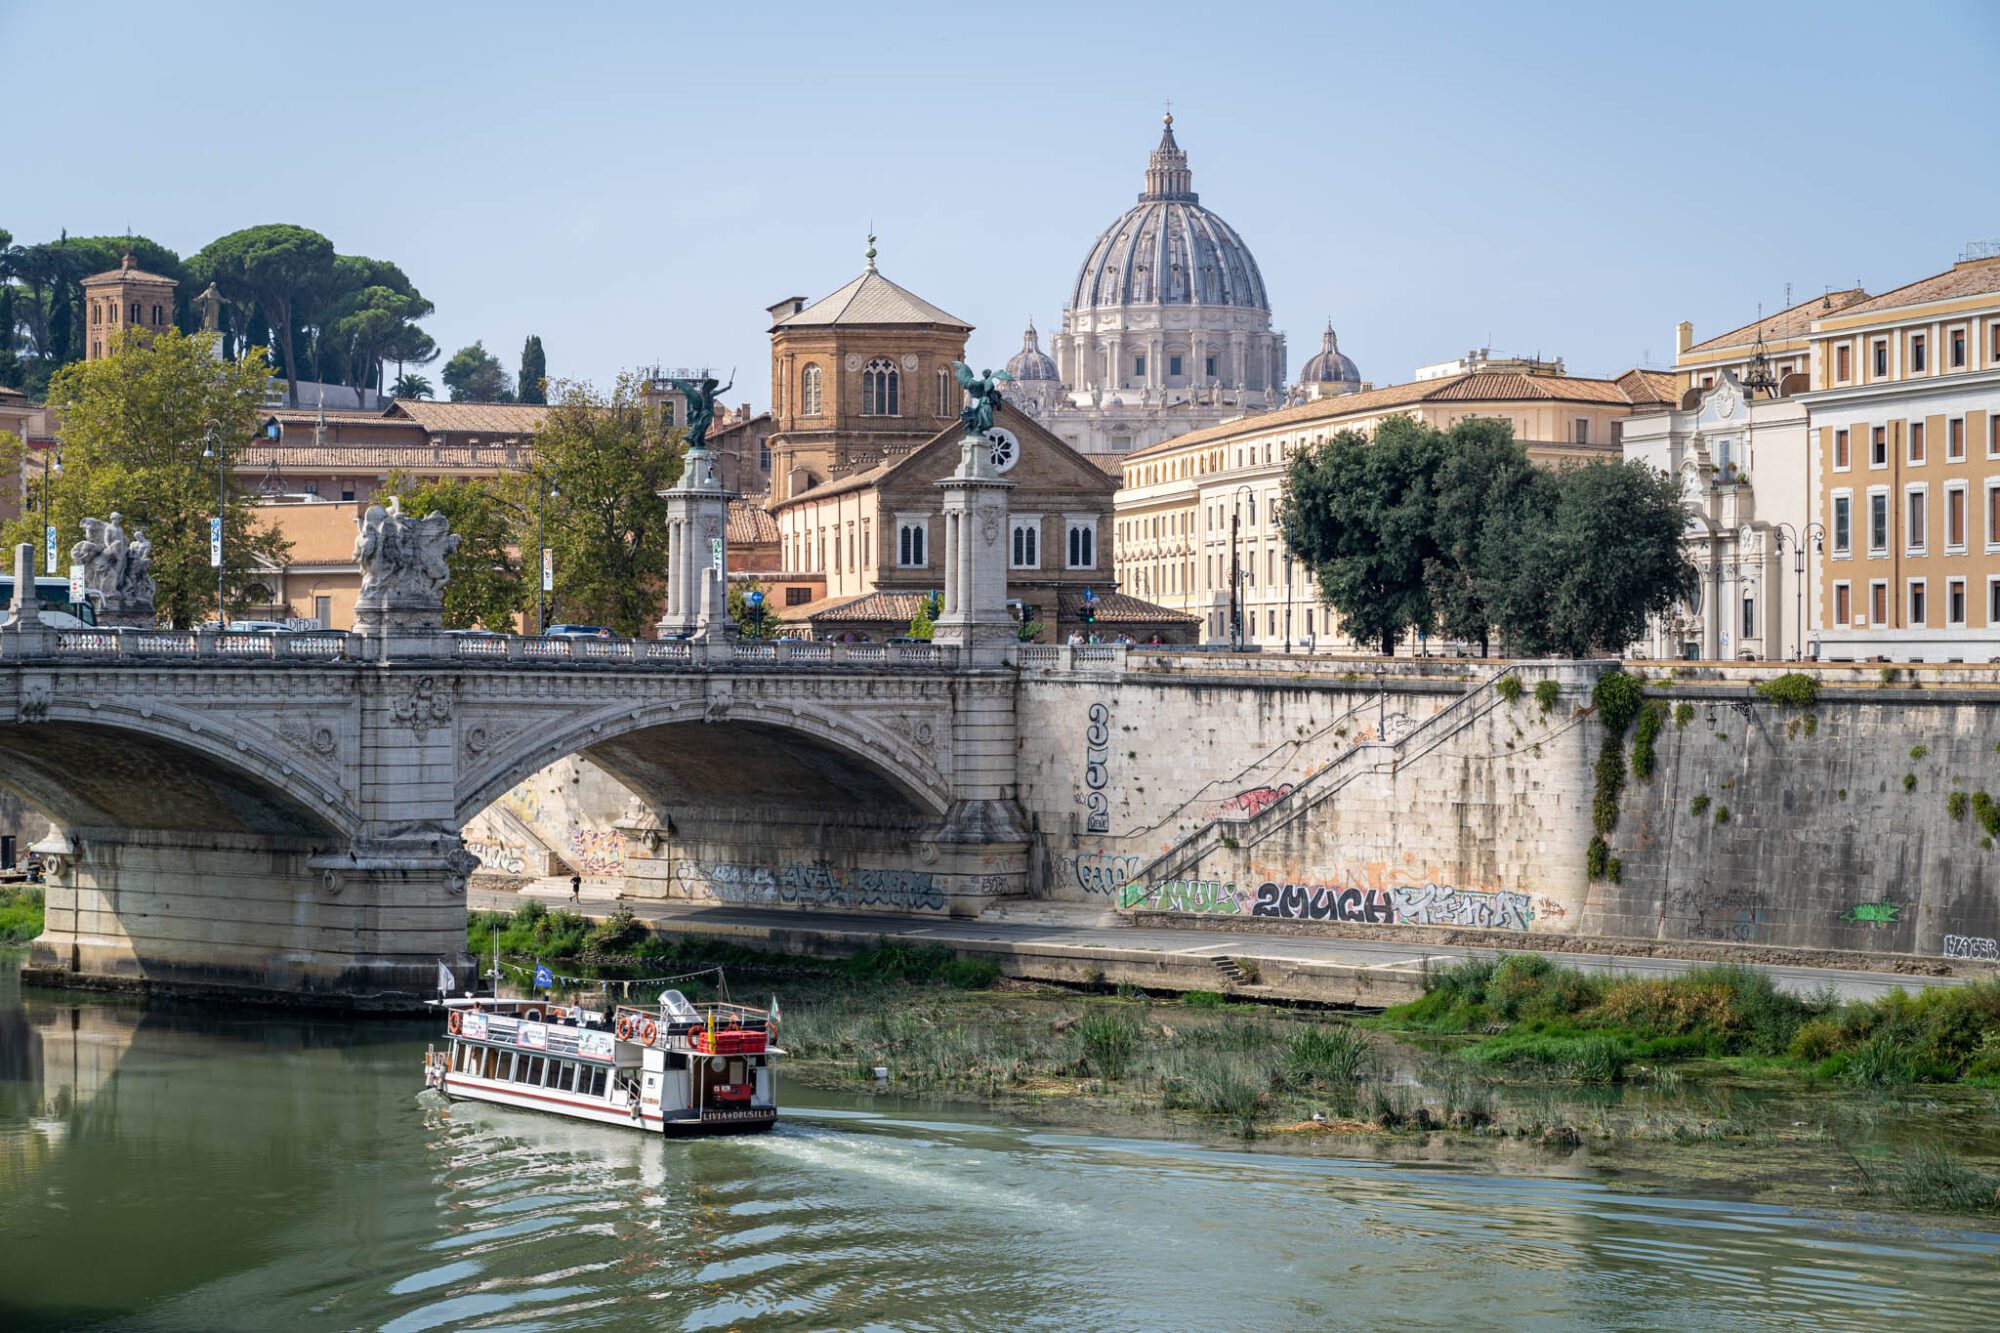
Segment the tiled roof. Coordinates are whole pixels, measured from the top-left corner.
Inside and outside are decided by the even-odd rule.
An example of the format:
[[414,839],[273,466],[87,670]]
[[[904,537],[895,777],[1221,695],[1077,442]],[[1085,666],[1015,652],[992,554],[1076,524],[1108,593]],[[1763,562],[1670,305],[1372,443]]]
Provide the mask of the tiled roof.
[[137,281],[173,285],[178,285],[175,279],[139,269],[135,266],[119,268],[91,276],[82,280],[80,286],[89,287],[121,281]]
[[[1574,402],[1619,405],[1666,401],[1653,397],[1635,401],[1623,386],[1624,376],[1617,381],[1570,376],[1528,375],[1512,372],[1479,371],[1309,401],[1200,429],[1122,456],[1123,461],[1152,456],[1190,446],[1312,422],[1336,422],[1421,402]],[[1658,392],[1652,381],[1646,381],[1649,394]]]
[[[1120,592],[1096,594],[1094,625],[1132,625],[1195,624],[1199,618]],[[1064,621],[1078,621],[1084,601],[1082,591],[1064,588],[1058,591],[1059,612]]]
[[246,447],[232,457],[237,471],[275,465],[285,468],[347,470],[352,469],[463,470],[496,472],[521,466],[525,450],[509,450],[499,445],[466,446],[394,445],[288,445]]
[[1829,314],[1840,312],[1868,299],[1864,289],[1858,287],[1825,293],[1821,298],[1812,298],[1770,316],[1707,339],[1688,349],[1691,353],[1753,345],[1760,331],[1766,343],[1802,337],[1809,331],[1812,322]]
[[1849,306],[1836,313],[1855,314],[1894,309],[1961,297],[2000,293],[2000,257],[1961,261],[1951,269]]
[[782,618],[789,621],[809,620],[816,626],[829,624],[892,623],[906,624],[913,620],[929,595],[921,592],[878,591],[862,595],[842,594],[784,611]]
[[969,330],[971,326],[882,276],[871,264],[862,274],[832,294],[781,320],[773,327],[894,324],[938,324]]
[[1616,377],[1615,382],[1633,405],[1658,404],[1671,404],[1677,401],[1673,374],[1670,372],[1633,368]]
[[[411,423],[403,419],[387,416],[383,410],[337,409],[326,409],[322,415],[328,424],[376,424],[407,431]],[[310,427],[322,416],[320,410],[314,407],[279,407],[268,413],[287,427]]]
[[551,409],[541,405],[482,403],[460,403],[398,398],[387,411],[388,416],[408,417],[429,433],[460,432],[507,434],[531,434],[539,428]]
[[731,546],[762,544],[776,544],[780,539],[779,529],[773,517],[761,507],[741,500],[729,502],[727,514],[726,539]]

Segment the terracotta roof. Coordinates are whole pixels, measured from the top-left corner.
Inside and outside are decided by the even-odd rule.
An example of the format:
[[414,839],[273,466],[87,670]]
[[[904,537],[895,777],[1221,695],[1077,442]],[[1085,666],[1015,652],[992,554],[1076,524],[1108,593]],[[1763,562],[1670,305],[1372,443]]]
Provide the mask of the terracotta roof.
[[237,471],[276,465],[287,468],[376,469],[430,470],[439,468],[497,472],[521,466],[524,450],[511,451],[500,445],[463,446],[397,445],[279,445],[274,447],[250,445],[232,457]]
[[776,544],[781,538],[775,519],[761,507],[741,500],[729,502],[727,514],[726,539],[730,546],[764,544]]
[[890,324],[940,324],[969,331],[972,326],[885,278],[871,264],[862,274],[835,292],[796,313],[777,321],[773,328],[811,326]]
[[1970,296],[2000,293],[2000,257],[1961,261],[1951,269],[1849,306],[1836,312],[1842,314],[1866,313]]
[[877,591],[865,594],[841,594],[784,610],[781,619],[794,622],[807,620],[816,624],[907,623],[913,619],[929,594],[919,592]]
[[[1127,625],[1196,624],[1200,618],[1119,592],[1096,594],[1094,625]],[[1064,621],[1079,621],[1084,599],[1081,591],[1064,588],[1058,591],[1059,613]]]
[[1670,405],[1678,401],[1673,374],[1669,372],[1637,368],[1633,368],[1616,377],[1615,382],[1628,399],[1635,405],[1654,403]]
[[1868,299],[1864,289],[1858,287],[1827,293],[1818,298],[1812,298],[1772,315],[1707,339],[1688,349],[1689,353],[1752,346],[1760,330],[1766,343],[1801,337],[1808,333],[1812,322],[1831,313],[1837,313]]
[[127,255],[124,264],[119,268],[91,276],[82,280],[80,285],[84,287],[103,285],[119,281],[138,281],[172,285],[177,285],[176,279],[138,269],[131,256]]
[[537,430],[550,411],[549,407],[538,405],[485,403],[460,403],[398,398],[392,403],[385,415],[405,417],[417,422],[427,432],[466,432],[508,434],[531,434]]
[[[1476,371],[1432,380],[1420,381],[1309,401],[1200,429],[1122,456],[1124,462],[1194,445],[1318,421],[1334,423],[1351,417],[1368,415],[1419,402],[1573,402],[1624,405],[1665,401],[1656,397],[1634,400],[1619,381],[1572,376],[1528,375],[1513,372]],[[1658,393],[1651,380],[1646,380],[1648,393]]]
[[[380,424],[407,431],[411,423],[402,419],[386,416],[384,410],[326,409],[323,418],[330,424],[337,423]],[[301,426],[311,427],[322,415],[317,407],[278,407],[267,415],[277,418],[285,427]]]

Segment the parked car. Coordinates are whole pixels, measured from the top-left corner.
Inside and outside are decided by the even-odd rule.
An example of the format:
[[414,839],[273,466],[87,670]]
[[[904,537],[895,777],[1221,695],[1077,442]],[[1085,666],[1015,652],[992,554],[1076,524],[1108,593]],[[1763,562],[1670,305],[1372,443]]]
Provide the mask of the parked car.
[[584,638],[609,640],[616,637],[611,629],[601,626],[565,623],[552,625],[544,632],[544,637],[572,639]]
[[510,636],[505,633],[483,628],[462,628],[445,630],[447,636],[465,638],[481,638],[504,639]]
[[262,620],[232,620],[226,627],[227,633],[260,634],[277,634],[288,635],[300,632],[290,626],[281,622]]

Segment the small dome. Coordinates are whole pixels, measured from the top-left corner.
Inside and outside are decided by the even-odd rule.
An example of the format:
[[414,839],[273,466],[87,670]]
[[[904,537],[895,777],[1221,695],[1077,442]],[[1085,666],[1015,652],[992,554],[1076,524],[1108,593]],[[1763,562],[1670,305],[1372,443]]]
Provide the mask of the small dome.
[[1335,333],[1330,320],[1323,335],[1321,350],[1303,365],[1298,382],[1302,385],[1333,383],[1361,384],[1361,376],[1354,362],[1339,351]]
[[1007,362],[1006,371],[1017,382],[1059,380],[1054,360],[1040,350],[1036,328],[1030,321],[1025,333],[1021,351]]

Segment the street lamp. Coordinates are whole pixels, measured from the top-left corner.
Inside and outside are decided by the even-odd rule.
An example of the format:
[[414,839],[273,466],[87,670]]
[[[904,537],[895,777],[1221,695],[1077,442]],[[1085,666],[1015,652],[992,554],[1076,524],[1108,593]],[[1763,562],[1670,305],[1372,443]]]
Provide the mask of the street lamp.
[[1239,540],[1242,496],[1248,492],[1254,507],[1255,495],[1250,486],[1246,483],[1237,487],[1232,500],[1231,527],[1230,626],[1232,650],[1241,652],[1244,646],[1242,575]]
[[223,549],[226,509],[226,470],[225,447],[220,420],[210,419],[205,437],[206,441],[202,457],[216,460],[218,483],[218,509],[211,523],[210,546],[210,561],[216,572],[218,619],[218,633],[227,629]]
[[537,474],[538,486],[537,507],[538,554],[539,562],[537,602],[538,620],[538,634],[547,632],[546,594],[551,590],[553,572],[551,554],[546,544],[545,529],[545,504],[547,499],[560,498],[559,489],[552,479],[541,485],[541,474]]
[[1795,583],[1795,638],[1793,660],[1803,660],[1804,633],[1803,628],[1803,605],[1808,563],[1808,542],[1814,552],[1823,551],[1825,527],[1817,521],[1811,521],[1800,530],[1786,521],[1773,525],[1777,536],[1777,551],[1782,555],[1789,541],[1793,556],[1793,568]]
[[41,459],[43,476],[42,500],[41,505],[45,531],[45,561],[48,573],[54,575],[57,571],[56,565],[57,555],[57,531],[52,508],[52,475],[61,475],[62,465],[60,455],[52,448],[43,450]]
[[1293,556],[1287,551],[1284,559],[1285,581],[1284,642],[1284,653],[1289,656],[1292,646],[1292,606]]

